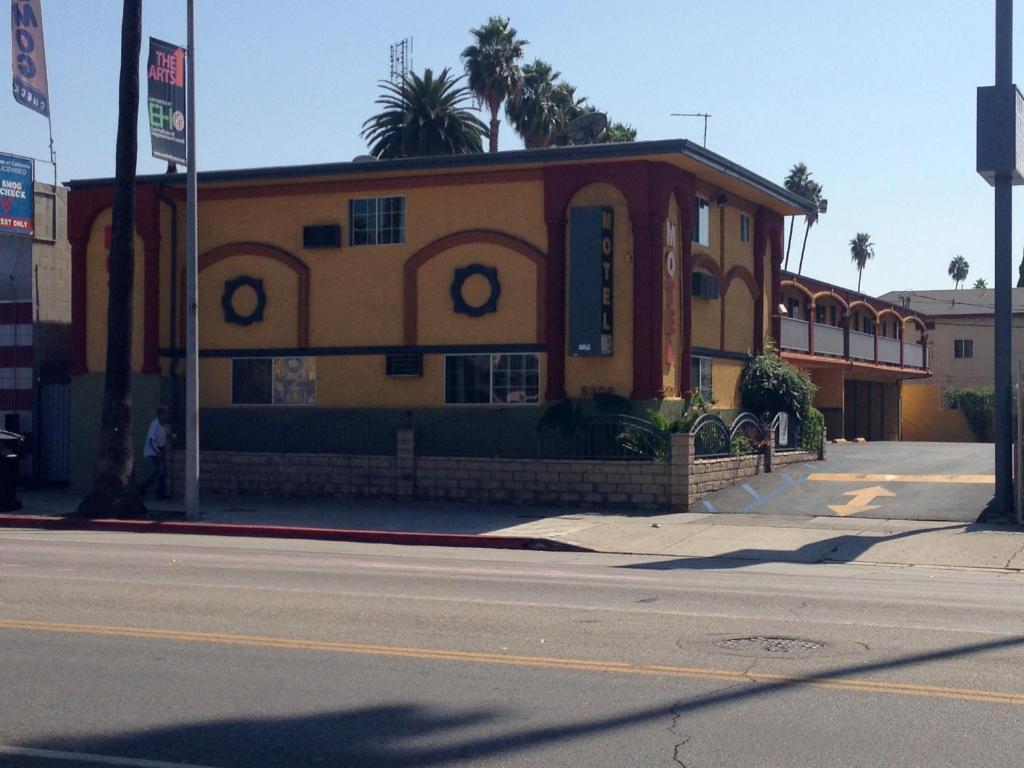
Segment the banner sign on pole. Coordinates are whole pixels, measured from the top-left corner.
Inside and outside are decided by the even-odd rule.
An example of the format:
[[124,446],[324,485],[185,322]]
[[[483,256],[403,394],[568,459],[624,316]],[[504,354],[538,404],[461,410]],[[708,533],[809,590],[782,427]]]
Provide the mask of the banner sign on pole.
[[4,154],[0,154],[0,234],[8,234],[30,236],[34,234],[33,208],[34,200],[33,177],[33,164],[31,159]]
[[41,0],[12,0],[11,7],[13,87],[13,94],[16,101],[49,118],[49,103],[41,9]]
[[185,53],[183,48],[150,37],[149,56],[147,70],[148,92],[148,119],[150,130],[153,156],[183,165],[187,162],[186,143],[186,99],[185,76]]

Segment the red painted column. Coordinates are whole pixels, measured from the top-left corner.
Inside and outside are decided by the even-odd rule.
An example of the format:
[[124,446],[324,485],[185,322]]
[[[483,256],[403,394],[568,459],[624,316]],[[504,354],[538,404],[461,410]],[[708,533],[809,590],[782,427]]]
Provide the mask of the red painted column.
[[850,325],[852,317],[850,312],[844,309],[842,326],[844,339],[843,338],[844,350],[843,355],[845,359],[850,360]]
[[879,329],[880,325],[876,317],[873,323],[874,347],[874,361],[877,365],[879,361]]
[[71,358],[71,374],[83,374],[88,372],[86,347],[87,348],[87,251],[88,239],[79,237],[71,240],[72,287]]
[[781,274],[782,261],[784,253],[783,226],[782,217],[777,215],[773,219],[773,225],[771,230],[772,264],[772,332],[776,345],[781,345],[781,314],[778,308],[782,301]]
[[565,237],[567,222],[564,212],[559,216],[552,216],[546,220],[548,239],[546,273],[545,341],[547,350],[547,383],[545,400],[563,400],[567,395],[565,386],[566,328],[566,280]]
[[808,351],[811,355],[815,354],[815,336],[816,314],[816,303],[812,301],[809,305],[808,320]]
[[143,311],[142,315],[143,329],[143,357],[141,371],[149,374],[160,373],[159,351],[160,278],[159,269],[160,235],[160,208],[155,186],[150,185],[138,188],[136,202],[136,229],[143,242]]
[[897,326],[898,332],[898,337],[900,348],[900,361],[899,363],[901,368],[905,367],[904,342],[904,328],[902,322]]
[[754,243],[754,274],[757,287],[757,296],[754,303],[754,355],[762,354],[764,347],[764,304],[765,282],[765,260],[767,249],[767,236],[762,208],[759,208],[753,220],[754,231],[753,235]]
[[[634,208],[631,204],[630,211],[633,239],[633,330],[632,334],[633,356],[633,381],[631,399],[644,400],[659,397],[658,389],[651,380],[651,361],[657,350],[652,353],[652,346],[658,348],[660,344],[660,337],[654,335],[651,319],[652,306],[656,299],[660,313],[660,293],[650,293],[655,281],[652,272],[655,260],[652,251],[653,244],[651,236],[650,213],[645,205]],[[657,281],[660,286],[660,273]]]

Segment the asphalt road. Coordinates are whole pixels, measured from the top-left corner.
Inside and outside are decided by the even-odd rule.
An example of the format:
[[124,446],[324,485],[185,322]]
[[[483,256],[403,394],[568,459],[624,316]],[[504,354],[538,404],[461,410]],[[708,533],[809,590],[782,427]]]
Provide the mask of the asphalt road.
[[994,492],[994,452],[991,444],[889,442],[828,445],[827,462],[789,465],[769,474],[758,475],[709,495],[696,506],[698,511],[714,511],[720,513],[859,517],[916,520],[974,522],[981,517]]
[[771,564],[692,570],[683,561],[577,553],[500,552],[191,537],[4,531],[0,544],[0,765],[52,768],[63,765],[228,768],[239,766],[779,766],[1019,766],[1024,749],[1024,576],[1005,573],[863,566]]

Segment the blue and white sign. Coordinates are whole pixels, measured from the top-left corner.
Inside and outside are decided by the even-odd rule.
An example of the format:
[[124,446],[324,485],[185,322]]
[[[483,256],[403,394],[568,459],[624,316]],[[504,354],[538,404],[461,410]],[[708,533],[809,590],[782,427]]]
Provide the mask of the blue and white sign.
[[33,186],[33,163],[31,159],[4,154],[0,154],[0,234],[22,235],[31,237],[34,233],[33,208],[34,199]]

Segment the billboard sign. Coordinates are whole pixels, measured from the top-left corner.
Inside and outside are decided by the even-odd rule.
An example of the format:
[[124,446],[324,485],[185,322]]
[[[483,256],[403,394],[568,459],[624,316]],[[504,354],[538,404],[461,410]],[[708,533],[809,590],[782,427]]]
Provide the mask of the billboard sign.
[[34,197],[33,182],[33,164],[31,159],[4,154],[0,154],[0,234],[22,235],[31,237],[34,233],[33,210]]
[[573,207],[570,212],[569,341],[569,354],[573,356],[607,356],[613,354],[613,251],[614,217],[612,208],[599,206]]
[[41,0],[12,0],[11,7],[13,94],[16,101],[44,115],[49,117],[49,103],[41,9]]
[[162,159],[182,164],[186,164],[186,99],[185,76],[185,53],[182,47],[151,38],[147,68],[148,98],[147,114],[150,130],[153,156]]

